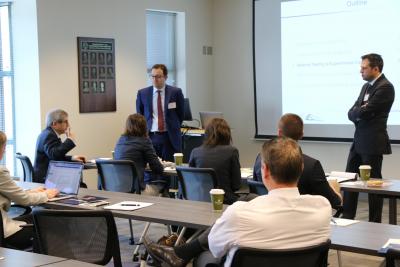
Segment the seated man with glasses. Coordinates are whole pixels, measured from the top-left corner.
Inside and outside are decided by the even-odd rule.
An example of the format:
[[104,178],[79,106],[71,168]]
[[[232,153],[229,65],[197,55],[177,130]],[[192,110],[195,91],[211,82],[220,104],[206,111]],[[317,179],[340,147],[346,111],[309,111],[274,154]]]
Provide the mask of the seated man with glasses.
[[[174,161],[173,153],[182,152],[182,139],[180,130],[184,115],[184,97],[181,89],[165,84],[168,77],[168,71],[166,66],[162,64],[155,64],[152,68],[150,77],[153,85],[139,90],[137,94],[136,105],[137,113],[142,114],[146,119],[149,135],[157,155],[162,159],[166,161]],[[153,177],[149,178],[145,176],[145,181],[150,180],[159,179]]]
[[[85,162],[85,157],[80,155],[68,156],[66,154],[75,147],[75,135],[71,130],[68,120],[68,114],[65,110],[57,109],[47,113],[46,118],[46,127],[38,137],[36,147],[36,154],[34,164],[34,182],[44,183],[48,167],[50,160],[65,161],[76,161]],[[66,138],[63,142],[60,137],[65,134]]]

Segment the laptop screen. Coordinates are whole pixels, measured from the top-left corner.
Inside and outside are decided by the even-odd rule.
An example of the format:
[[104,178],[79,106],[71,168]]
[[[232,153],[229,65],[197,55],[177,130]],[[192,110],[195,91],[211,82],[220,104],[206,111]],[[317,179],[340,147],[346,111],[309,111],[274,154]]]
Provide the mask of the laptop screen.
[[48,168],[45,184],[45,188],[54,188],[58,189],[61,193],[68,194],[77,194],[79,189],[83,164],[78,162],[50,161]]
[[201,111],[199,112],[201,124],[203,129],[205,129],[210,121],[215,118],[223,118],[223,114],[222,112],[206,111]]

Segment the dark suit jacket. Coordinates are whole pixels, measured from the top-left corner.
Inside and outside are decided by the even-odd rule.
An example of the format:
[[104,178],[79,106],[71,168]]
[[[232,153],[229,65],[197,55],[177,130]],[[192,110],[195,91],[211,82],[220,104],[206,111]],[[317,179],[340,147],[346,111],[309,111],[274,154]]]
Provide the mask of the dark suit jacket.
[[226,204],[231,204],[237,200],[238,196],[234,192],[240,188],[241,181],[241,177],[239,157],[239,152],[235,147],[228,145],[221,145],[213,147],[201,146],[192,150],[189,162],[189,166],[203,168],[213,168],[217,175],[217,179],[218,187],[225,191],[224,202]]
[[140,180],[141,189],[145,189],[144,176],[144,170],[148,162],[152,171],[157,174],[163,174],[163,166],[160,162],[157,156],[150,139],[147,137],[140,137],[128,136],[122,135],[117,142],[114,149],[114,158],[117,160],[132,160],[135,164],[137,168],[138,176],[139,182]]
[[[341,202],[340,198],[334,191],[330,186],[326,179],[324,171],[319,161],[307,155],[303,154],[304,169],[298,183],[298,187],[300,194],[320,195],[326,197],[334,209],[339,206]],[[258,181],[262,181],[261,170],[261,158],[259,153],[254,166],[253,173],[253,179]]]
[[382,74],[380,78],[375,82],[371,89],[368,101],[366,106],[362,106],[365,93],[369,85],[367,82],[362,88],[359,97],[348,113],[348,117],[355,125],[355,132],[352,147],[358,154],[374,155],[391,154],[391,148],[387,131],[387,121],[391,107],[394,101],[395,94],[393,85],[389,82],[383,74]]
[[[182,143],[181,132],[180,130],[184,115],[184,98],[181,89],[167,85],[166,84],[165,89],[164,115],[166,123],[166,128],[168,132],[169,139],[175,151],[178,152],[182,151]],[[137,113],[143,114],[146,119],[148,129],[151,129],[153,113],[153,86],[149,86],[151,87],[144,88],[138,91],[136,102],[136,107]],[[168,108],[173,102],[177,106],[174,108]]]
[[44,183],[46,176],[49,163],[50,160],[65,161],[71,161],[71,156],[65,155],[76,146],[71,139],[67,138],[63,143],[51,127],[45,128],[38,137],[36,145],[36,153],[34,165],[34,182]]

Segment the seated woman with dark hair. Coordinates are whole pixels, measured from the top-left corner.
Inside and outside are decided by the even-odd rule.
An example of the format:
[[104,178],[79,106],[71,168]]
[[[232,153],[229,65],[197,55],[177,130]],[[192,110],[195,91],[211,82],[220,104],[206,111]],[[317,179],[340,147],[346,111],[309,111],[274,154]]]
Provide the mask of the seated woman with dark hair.
[[241,178],[239,155],[238,149],[231,145],[232,141],[230,127],[224,119],[219,118],[215,118],[206,126],[205,133],[205,139],[201,147],[193,149],[190,157],[189,166],[203,168],[213,168],[217,175],[217,179],[218,187],[225,191],[224,202],[226,204],[231,204],[237,200],[238,200],[238,196],[234,192],[240,188]]
[[140,114],[132,114],[127,117],[125,130],[117,142],[114,151],[114,158],[117,160],[130,160],[135,163],[141,188],[145,194],[149,191],[144,180],[144,170],[148,162],[153,173],[158,174],[163,174],[163,166],[157,156],[154,149],[151,141],[147,133],[147,126],[145,118]]

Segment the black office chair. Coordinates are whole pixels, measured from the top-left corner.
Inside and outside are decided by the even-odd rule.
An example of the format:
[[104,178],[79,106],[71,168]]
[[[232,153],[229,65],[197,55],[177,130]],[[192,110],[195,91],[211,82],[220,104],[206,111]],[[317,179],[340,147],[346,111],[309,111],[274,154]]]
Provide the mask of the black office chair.
[[217,183],[216,172],[211,168],[203,168],[183,167],[177,166],[176,169],[178,176],[179,182],[182,192],[183,198],[187,200],[202,201],[207,202],[211,202],[210,195],[210,190],[217,187]]
[[303,248],[279,250],[275,249],[269,250],[249,248],[240,248],[236,251],[232,260],[231,267],[263,266],[273,267],[290,266],[324,267],[327,267],[327,262],[329,247],[331,242],[328,240],[321,244]]
[[31,162],[28,156],[22,155],[21,153],[17,152],[16,154],[16,158],[19,159],[22,165],[23,169],[23,175],[24,173],[23,180],[25,182],[35,182],[34,175],[33,167]]
[[263,182],[256,181],[252,179],[247,179],[247,183],[249,187],[249,192],[252,193],[259,195],[264,195],[268,194],[268,190],[267,189],[263,183]]
[[4,231],[3,223],[3,219],[1,215],[0,217],[0,247],[8,247],[5,242]]
[[129,160],[96,160],[97,169],[99,174],[100,184],[103,190],[116,192],[135,193],[140,194],[141,191],[137,174],[136,167],[134,162]]
[[[140,194],[141,192],[140,186],[137,174],[136,167],[134,162],[129,160],[96,160],[100,182],[100,185],[103,190],[117,192],[133,193]],[[132,227],[132,221],[133,220],[129,219],[130,233],[131,235],[130,240],[130,244],[133,245],[134,243],[134,239]]]
[[33,211],[34,226],[36,230],[38,243],[38,253],[72,259],[102,265],[106,265],[113,257],[114,267],[122,267],[118,236],[116,225],[112,213],[104,210],[82,210],[78,211],[60,210],[48,210],[42,209]]

